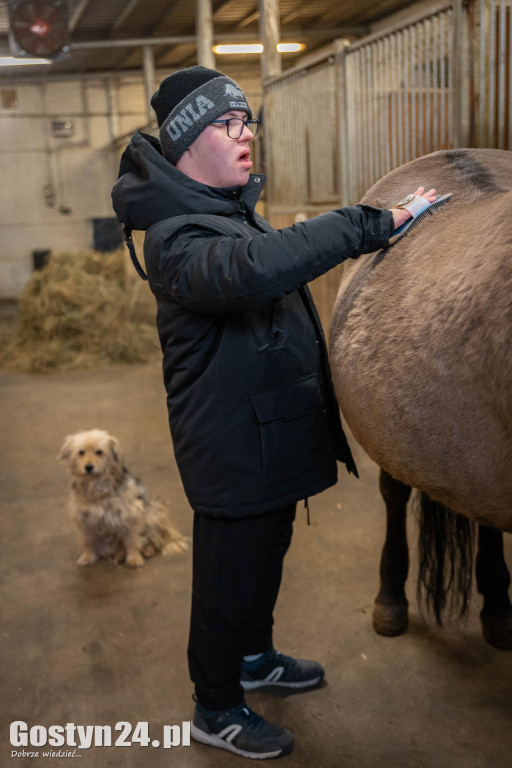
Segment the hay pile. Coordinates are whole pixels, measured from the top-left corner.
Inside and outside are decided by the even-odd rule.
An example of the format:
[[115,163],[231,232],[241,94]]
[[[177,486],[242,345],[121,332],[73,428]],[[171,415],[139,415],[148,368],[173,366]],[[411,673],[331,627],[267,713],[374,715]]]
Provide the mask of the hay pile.
[[19,301],[19,322],[0,342],[0,365],[16,372],[29,373],[95,367],[106,364],[146,362],[157,358],[159,345],[155,324],[155,302],[146,283],[139,278],[131,264],[126,249],[121,249],[107,254],[90,251],[77,254],[52,254],[44,267],[34,273]]

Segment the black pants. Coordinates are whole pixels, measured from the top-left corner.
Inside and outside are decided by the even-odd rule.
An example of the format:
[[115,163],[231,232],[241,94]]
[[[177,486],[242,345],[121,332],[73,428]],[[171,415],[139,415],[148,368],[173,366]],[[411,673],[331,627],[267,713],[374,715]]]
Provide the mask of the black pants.
[[243,690],[240,684],[240,669],[243,656],[263,652],[272,646],[273,611],[281,581],[283,560],[291,540],[295,513],[294,504],[259,516],[236,520],[214,519],[195,513],[194,522],[192,611],[188,652],[190,675],[195,685],[197,700],[208,710],[221,710],[236,706],[243,699]]

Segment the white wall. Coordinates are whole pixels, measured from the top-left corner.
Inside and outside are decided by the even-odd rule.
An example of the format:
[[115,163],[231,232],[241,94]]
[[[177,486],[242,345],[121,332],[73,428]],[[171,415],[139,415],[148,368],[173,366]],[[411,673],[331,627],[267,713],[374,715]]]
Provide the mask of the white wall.
[[[134,130],[146,122],[145,101],[142,81],[126,80],[92,80],[2,85],[0,91],[16,89],[17,104],[13,109],[3,105],[0,98],[0,298],[13,298],[19,295],[33,271],[32,252],[37,250],[70,251],[76,252],[93,246],[91,219],[114,216],[110,199],[110,190],[117,176],[118,154],[111,148],[114,136]],[[53,118],[70,118],[75,126],[74,136],[67,138],[56,138],[51,131]]]
[[[147,121],[145,90],[142,75],[107,79],[83,79],[27,84],[23,81],[12,85],[0,85],[0,91],[16,89],[18,106],[9,108],[0,103],[0,300],[18,297],[33,272],[33,251],[44,250],[78,252],[82,249],[93,247],[92,218],[115,217],[111,205],[110,190],[117,177],[120,150],[112,145],[117,137],[128,137],[133,131],[146,125]],[[245,91],[256,114],[262,97],[259,74],[250,75],[225,67],[224,71],[237,80]],[[51,131],[53,118],[70,118],[75,124],[75,134],[69,138],[56,138]],[[157,76],[156,87],[165,74]]]

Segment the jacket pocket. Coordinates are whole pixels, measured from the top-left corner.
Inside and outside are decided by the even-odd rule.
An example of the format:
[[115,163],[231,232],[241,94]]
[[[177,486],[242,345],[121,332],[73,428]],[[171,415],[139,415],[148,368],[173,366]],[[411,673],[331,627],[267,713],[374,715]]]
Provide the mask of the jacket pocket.
[[263,352],[276,351],[284,348],[287,334],[285,319],[286,307],[284,299],[273,303],[271,314],[269,327],[266,335],[265,342],[258,348],[258,352]]
[[256,415],[259,427],[263,473],[271,483],[281,480],[285,480],[314,472],[319,463],[326,456],[324,444],[329,442],[324,400],[317,375],[313,374],[302,379],[277,387],[251,393],[252,406]]

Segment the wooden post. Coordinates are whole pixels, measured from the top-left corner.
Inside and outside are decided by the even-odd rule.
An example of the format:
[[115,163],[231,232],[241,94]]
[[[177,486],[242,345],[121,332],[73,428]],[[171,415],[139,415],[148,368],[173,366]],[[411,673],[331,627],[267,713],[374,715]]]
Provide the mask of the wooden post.
[[277,76],[281,73],[282,69],[281,62],[281,54],[277,51],[277,46],[280,36],[280,30],[278,0],[260,0],[259,4],[260,12],[260,19],[259,24],[260,34],[260,38],[264,48],[261,59],[262,80]]
[[148,124],[154,117],[153,111],[150,104],[150,100],[155,89],[155,74],[153,50],[151,45],[145,45],[142,47],[143,61],[143,67],[146,101],[146,109]]
[[213,51],[213,24],[211,0],[196,0],[196,24],[197,52],[198,64],[213,69],[215,68],[215,57]]

